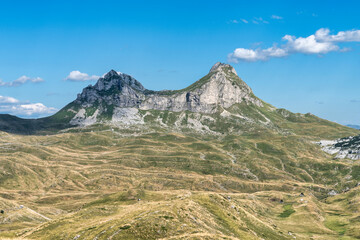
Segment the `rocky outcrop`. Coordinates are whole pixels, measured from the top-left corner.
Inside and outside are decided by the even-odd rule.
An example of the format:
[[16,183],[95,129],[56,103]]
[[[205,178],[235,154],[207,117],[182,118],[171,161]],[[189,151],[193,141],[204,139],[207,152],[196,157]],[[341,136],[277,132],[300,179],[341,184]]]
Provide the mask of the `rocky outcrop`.
[[327,152],[327,153],[335,155],[335,158],[339,158],[341,159],[346,158],[354,160],[359,160],[360,158],[360,134],[359,136],[355,136],[351,137],[338,139],[333,141],[327,140],[323,140],[318,143],[322,147],[323,151]]
[[142,84],[132,77],[126,74],[120,73],[112,70],[99,79],[97,83],[93,86],[89,86],[83,89],[82,93],[78,95],[77,100],[76,98],[75,103],[82,105],[83,107],[87,107],[95,105],[100,105],[104,103],[107,105],[111,105],[119,107],[138,107],[141,102],[145,99],[144,93],[145,89]]
[[228,108],[234,104],[239,103],[254,104],[258,106],[262,106],[262,102],[253,94],[251,89],[238,77],[234,68],[227,64],[220,63],[216,63],[205,77],[184,89],[171,91],[153,91],[145,89],[136,79],[126,74],[116,72],[112,70],[103,77],[99,79],[95,85],[86,87],[74,102],[84,107],[101,106],[105,103],[105,105],[123,108],[136,108],[144,110],[166,110],[178,112],[182,111],[186,111],[206,113],[213,113],[217,111],[219,107],[224,108]]
[[151,109],[176,111],[176,112],[188,110],[193,112],[212,113],[216,112],[219,107],[228,108],[234,104],[244,102],[257,105],[262,107],[262,102],[253,95],[252,91],[236,74],[234,68],[229,65],[220,63],[216,63],[211,69],[208,75],[202,79],[187,88],[178,91],[162,92],[156,92],[148,96],[146,100],[141,103],[140,108],[146,110]]

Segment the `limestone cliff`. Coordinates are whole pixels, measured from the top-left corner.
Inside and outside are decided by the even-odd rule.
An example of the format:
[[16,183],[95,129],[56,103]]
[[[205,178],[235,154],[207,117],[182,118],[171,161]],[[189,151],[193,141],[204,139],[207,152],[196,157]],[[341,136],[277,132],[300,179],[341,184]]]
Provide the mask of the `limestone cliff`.
[[74,102],[84,108],[89,107],[99,107],[99,114],[105,110],[103,106],[112,106],[115,108],[137,108],[143,110],[167,110],[176,112],[187,111],[203,113],[215,113],[219,108],[228,108],[234,104],[239,103],[253,104],[258,106],[262,106],[262,102],[253,94],[249,86],[238,77],[236,72],[233,67],[227,64],[220,63],[216,63],[207,75],[198,81],[186,88],[180,90],[160,91],[153,91],[145,89],[140,82],[128,75],[123,73],[119,73],[113,70],[101,77],[95,85],[86,87]]

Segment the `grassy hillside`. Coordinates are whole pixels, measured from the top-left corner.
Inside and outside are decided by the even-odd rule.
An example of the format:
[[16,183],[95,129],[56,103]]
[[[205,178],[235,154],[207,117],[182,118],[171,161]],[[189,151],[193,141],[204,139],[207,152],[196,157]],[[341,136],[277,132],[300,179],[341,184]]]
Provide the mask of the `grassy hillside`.
[[[186,112],[182,113],[151,111],[142,112],[146,126],[119,126],[98,124],[85,128],[77,128],[53,135],[34,135],[24,136],[2,133],[0,137],[0,208],[5,211],[0,216],[0,238],[53,239],[292,239],[357,239],[360,235],[356,223],[359,206],[357,202],[359,190],[356,186],[360,180],[360,162],[335,159],[322,151],[313,141],[326,138],[330,139],[358,134],[356,130],[320,119],[310,114],[294,114],[282,109],[275,109],[268,105],[257,107],[236,105],[211,116]],[[333,190],[341,194],[332,197],[328,193]]]

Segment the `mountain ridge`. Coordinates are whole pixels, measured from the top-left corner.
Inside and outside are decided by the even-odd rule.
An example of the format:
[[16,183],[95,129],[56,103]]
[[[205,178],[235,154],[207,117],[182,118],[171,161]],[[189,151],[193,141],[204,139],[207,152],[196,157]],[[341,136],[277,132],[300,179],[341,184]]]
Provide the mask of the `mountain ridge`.
[[[140,129],[166,128],[178,131],[194,131],[199,133],[216,134],[226,134],[234,131],[239,133],[250,132],[256,129],[265,129],[279,132],[283,134],[293,134],[300,130],[295,124],[310,123],[330,125],[340,129],[337,125],[310,114],[296,114],[284,109],[278,109],[256,97],[252,90],[237,74],[234,68],[230,65],[217,62],[204,77],[185,88],[177,90],[169,90],[155,91],[146,89],[139,81],[127,74],[111,70],[102,77],[94,84],[86,87],[78,94],[76,99],[51,116],[38,119],[23,119],[8,115],[0,115],[0,130],[20,134],[46,134],[78,127],[86,127],[98,124],[113,124],[127,128],[131,126]],[[323,131],[322,136],[329,136]]]
[[236,103],[240,103],[246,101],[261,106],[262,102],[254,96],[250,87],[238,77],[234,68],[229,65],[217,62],[211,69],[207,75],[184,89],[156,91],[145,89],[140,82],[128,75],[123,73],[118,74],[116,71],[112,70],[103,77],[99,79],[95,85],[86,87],[81,94],[79,94],[75,102],[85,107],[94,105],[98,100],[98,104],[105,102],[108,105],[113,105],[119,107],[136,107],[143,110],[155,110],[186,111],[208,113],[215,113],[217,105],[227,108]]

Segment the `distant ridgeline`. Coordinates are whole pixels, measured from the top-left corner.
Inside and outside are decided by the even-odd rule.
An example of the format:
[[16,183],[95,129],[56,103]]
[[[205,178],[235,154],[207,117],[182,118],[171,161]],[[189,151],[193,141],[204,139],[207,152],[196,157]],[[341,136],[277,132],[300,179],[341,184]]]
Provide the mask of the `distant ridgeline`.
[[347,125],[346,126],[356,129],[359,129],[360,131],[360,125],[356,125],[349,124]]

